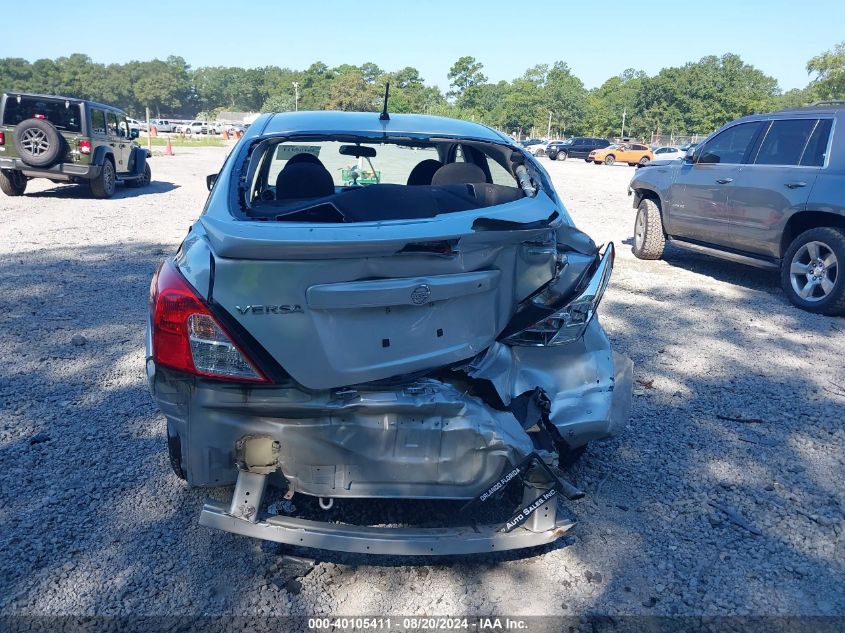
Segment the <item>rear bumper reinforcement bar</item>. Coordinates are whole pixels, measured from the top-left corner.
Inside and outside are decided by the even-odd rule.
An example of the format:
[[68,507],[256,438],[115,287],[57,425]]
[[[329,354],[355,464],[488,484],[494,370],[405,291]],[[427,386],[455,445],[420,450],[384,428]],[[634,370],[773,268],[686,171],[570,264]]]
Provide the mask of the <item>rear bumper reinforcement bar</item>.
[[575,524],[562,519],[556,519],[550,529],[537,532],[521,527],[507,533],[499,532],[500,525],[450,528],[378,528],[321,522],[276,515],[255,523],[229,514],[227,506],[223,503],[207,502],[203,508],[200,519],[201,525],[251,537],[282,543],[344,552],[399,555],[439,555],[476,553],[519,549],[547,544],[564,536]]
[[[269,474],[240,470],[231,502],[227,504],[215,501],[206,502],[200,516],[200,525],[242,535],[292,545],[355,553],[402,555],[440,555],[477,553],[528,548],[550,543],[565,535],[574,526],[573,522],[558,517],[556,489],[556,484],[535,485],[524,481],[523,504],[531,507],[510,529],[500,525],[490,525],[432,528],[385,528],[315,521],[282,515],[262,516],[260,510]],[[525,464],[537,457],[533,453]]]

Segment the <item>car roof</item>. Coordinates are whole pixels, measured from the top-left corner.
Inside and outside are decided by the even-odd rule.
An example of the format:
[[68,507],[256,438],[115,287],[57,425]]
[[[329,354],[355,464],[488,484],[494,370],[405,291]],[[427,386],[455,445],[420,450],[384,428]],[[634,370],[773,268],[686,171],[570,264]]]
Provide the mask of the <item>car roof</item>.
[[47,99],[62,101],[68,101],[77,104],[81,104],[86,103],[95,107],[117,111],[126,114],[121,108],[114,106],[85,99],[65,96],[35,93],[8,91],[3,94],[9,97],[15,97],[19,96],[23,97]]
[[757,113],[738,118],[730,122],[722,127],[726,127],[743,122],[750,122],[795,116],[804,116],[835,115],[845,111],[845,101],[824,101],[805,106],[766,113]]
[[255,135],[274,134],[295,134],[310,133],[321,135],[361,134],[367,136],[401,136],[406,135],[422,137],[433,136],[468,138],[512,145],[514,141],[509,137],[487,126],[472,122],[437,116],[410,114],[390,114],[389,120],[381,120],[378,112],[300,111],[298,112],[272,113],[258,118],[250,129],[256,129]]

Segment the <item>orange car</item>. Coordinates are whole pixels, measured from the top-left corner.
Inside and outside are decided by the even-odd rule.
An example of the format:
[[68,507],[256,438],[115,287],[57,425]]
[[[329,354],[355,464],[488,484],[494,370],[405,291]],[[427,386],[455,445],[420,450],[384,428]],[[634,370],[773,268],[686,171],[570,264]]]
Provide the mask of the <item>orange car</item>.
[[644,165],[653,160],[654,156],[652,150],[645,145],[633,143],[625,143],[621,144],[612,144],[605,148],[592,151],[586,160],[599,164],[603,163],[607,165],[612,165],[616,162],[627,162],[629,166],[634,166],[638,164]]

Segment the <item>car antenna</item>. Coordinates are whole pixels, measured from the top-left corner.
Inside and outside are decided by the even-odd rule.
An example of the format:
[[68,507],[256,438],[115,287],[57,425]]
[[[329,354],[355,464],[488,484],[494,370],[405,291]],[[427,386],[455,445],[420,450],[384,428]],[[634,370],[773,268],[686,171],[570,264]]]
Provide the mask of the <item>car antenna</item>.
[[389,81],[387,81],[385,85],[384,102],[383,109],[379,117],[379,121],[387,121],[391,119],[388,113],[389,86]]

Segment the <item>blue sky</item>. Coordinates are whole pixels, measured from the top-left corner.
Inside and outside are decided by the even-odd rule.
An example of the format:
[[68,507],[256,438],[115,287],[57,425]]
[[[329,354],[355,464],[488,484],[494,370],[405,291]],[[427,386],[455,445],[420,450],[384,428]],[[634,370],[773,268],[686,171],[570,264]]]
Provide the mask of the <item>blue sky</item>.
[[630,67],[654,74],[663,67],[683,64],[709,54],[733,52],[778,80],[784,90],[807,85],[806,61],[845,39],[845,1],[711,0],[704,2],[649,0],[614,2],[431,0],[381,2],[377,0],[270,1],[138,2],[104,3],[41,0],[37,3],[7,2],[3,9],[5,25],[20,25],[38,15],[41,21],[34,37],[31,29],[6,27],[0,42],[0,57],[13,56],[31,60],[83,52],[104,63],[180,55],[193,66],[218,65],[255,66],[276,65],[302,69],[318,59],[329,65],[372,61],[388,71],[414,65],[428,82],[447,88],[447,70],[460,55],[472,55],[482,62],[490,80],[513,79],[535,64],[565,60],[589,88]]

